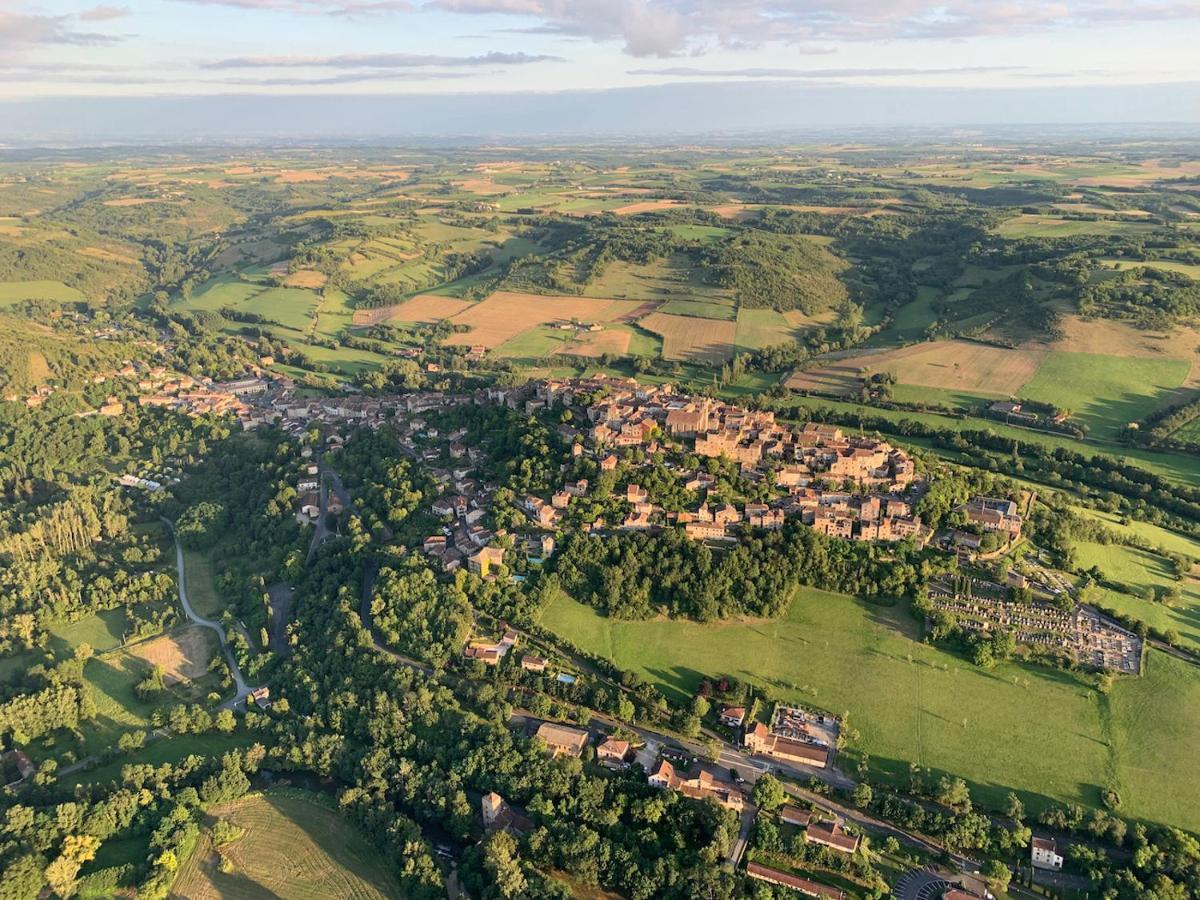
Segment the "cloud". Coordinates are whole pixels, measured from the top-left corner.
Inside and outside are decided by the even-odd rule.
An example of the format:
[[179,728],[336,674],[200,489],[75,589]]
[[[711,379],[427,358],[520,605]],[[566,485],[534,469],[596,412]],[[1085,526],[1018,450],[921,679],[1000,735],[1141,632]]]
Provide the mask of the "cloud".
[[71,17],[15,13],[0,11],[0,48],[39,44],[65,44],[92,45],[113,43],[121,39],[103,34],[77,31],[71,25]]
[[451,56],[395,53],[373,54],[350,54],[326,56],[280,56],[238,57],[199,63],[202,69],[292,68],[389,69],[453,68],[474,68],[484,66],[509,66],[561,60],[560,56],[536,55],[522,53],[490,52],[473,56]]
[[456,72],[437,72],[401,73],[394,71],[367,71],[365,72],[347,72],[325,77],[307,78],[283,76],[265,77],[221,78],[219,82],[206,81],[202,83],[236,86],[274,87],[279,86],[322,86],[361,83],[376,81],[397,81],[401,79],[407,82],[421,82],[433,80],[469,78],[474,73]]
[[99,5],[86,10],[79,14],[79,18],[84,21],[107,21],[122,18],[130,15],[129,7],[123,6]]
[[410,0],[185,0],[183,1],[206,6],[227,6],[250,10],[279,11],[294,13],[340,15],[350,16],[404,12],[413,12],[416,8]]
[[622,40],[629,55],[663,57],[713,48],[746,49],[773,42],[800,45],[814,41],[875,41],[967,38],[980,36],[1025,34],[1037,29],[1082,27],[1127,22],[1200,19],[1199,0],[949,0],[687,0],[427,0],[423,8],[468,15],[508,16],[529,20],[519,31],[587,37],[595,41]]
[[513,26],[492,31],[579,38],[600,42],[621,42],[627,55],[663,58],[721,48],[747,51],[769,43],[800,47],[820,41],[870,42],[901,40],[960,39],[984,36],[1024,35],[1039,30],[1093,27],[1138,22],[1185,21],[1200,19],[1200,0],[885,0],[613,0],[179,0],[183,2],[292,13],[356,16],[423,11],[486,19],[500,17],[515,20]]
[[626,74],[702,78],[764,78],[797,80],[920,76],[925,75],[950,75],[980,73],[1015,72],[1028,68],[1023,66],[979,66],[940,68],[832,68],[809,69],[789,68],[760,68],[714,69],[681,66],[675,67],[628,70]]

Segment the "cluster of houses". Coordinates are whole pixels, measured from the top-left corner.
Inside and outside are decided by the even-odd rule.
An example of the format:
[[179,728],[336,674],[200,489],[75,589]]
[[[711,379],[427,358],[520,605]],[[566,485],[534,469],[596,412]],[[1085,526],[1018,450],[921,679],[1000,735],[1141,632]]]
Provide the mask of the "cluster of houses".
[[[756,528],[778,528],[791,515],[824,533],[848,539],[869,541],[928,540],[929,531],[914,514],[907,495],[918,482],[913,462],[905,452],[875,438],[849,436],[836,426],[808,423],[800,427],[776,422],[772,412],[756,411],[678,392],[668,385],[642,385],[634,380],[597,375],[589,378],[539,381],[525,407],[537,409],[556,403],[579,407],[589,423],[588,435],[603,472],[619,464],[611,448],[638,448],[654,454],[668,441],[689,442],[698,456],[727,458],[739,463],[744,474],[758,480],[770,471],[775,485],[788,493],[767,503],[748,503],[740,510],[729,504],[710,506],[706,499],[697,509],[668,513],[650,501],[645,490],[635,483],[627,484],[625,497],[632,510],[619,527],[630,530],[649,530],[666,523],[682,525],[689,536],[698,540],[725,539],[740,522]],[[568,487],[548,503],[527,497],[527,508],[541,526],[552,528],[571,497],[586,494],[586,482]],[[705,472],[683,473],[686,489],[707,494],[715,480]]]
[[[824,769],[831,765],[833,752],[837,739],[838,723],[834,718],[795,707],[780,705],[776,707],[769,727],[760,721],[743,730],[742,743],[749,752],[789,763]],[[721,714],[721,722],[731,728],[742,728],[747,711],[740,707],[726,707]]]
[[956,529],[950,535],[950,544],[966,557],[979,554],[983,543],[982,534],[990,532],[1000,534],[1005,549],[1020,539],[1024,522],[1016,502],[1010,499],[976,496],[956,510],[964,515],[967,523],[975,527],[974,531]]
[[1012,602],[1005,587],[980,579],[935,579],[929,583],[929,600],[933,609],[950,615],[961,629],[986,633],[1001,630],[1011,631],[1017,642],[1034,648],[1061,653],[1080,665],[1132,675],[1140,675],[1144,641],[1140,636],[1124,628],[1092,607],[1078,603],[1070,612],[1036,597],[1028,604]]

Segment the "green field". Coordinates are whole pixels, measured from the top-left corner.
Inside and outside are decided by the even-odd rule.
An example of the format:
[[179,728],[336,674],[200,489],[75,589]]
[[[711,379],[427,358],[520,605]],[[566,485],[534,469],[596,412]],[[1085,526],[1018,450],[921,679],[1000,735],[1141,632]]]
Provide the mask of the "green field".
[[87,771],[79,770],[57,779],[59,784],[68,788],[81,784],[103,784],[120,780],[123,766],[137,764],[147,764],[156,766],[168,763],[176,764],[189,756],[219,757],[229,750],[245,748],[257,742],[262,743],[262,736],[247,732],[237,732],[232,734],[217,733],[174,735],[151,741],[141,750],[122,756],[111,762]]
[[1179,584],[1182,595],[1181,602],[1173,606],[1142,596],[1148,590],[1160,592],[1174,584],[1170,564],[1162,556],[1134,547],[1077,541],[1074,545],[1078,564],[1086,568],[1097,566],[1106,579],[1124,585],[1128,590],[1115,590],[1104,586],[1096,601],[1099,605],[1130,615],[1161,631],[1175,631],[1178,635],[1182,646],[1200,652],[1200,583],[1190,578]]
[[1200,561],[1200,541],[1151,523],[1133,520],[1127,525],[1122,523],[1119,516],[1105,511],[1082,507],[1076,509],[1082,514],[1101,521],[1110,529],[1141,538],[1168,552],[1184,554]]
[[[242,836],[216,850],[205,832],[192,855],[180,866],[171,895],[185,898],[218,897],[228,900],[257,900],[271,896],[300,900],[400,898],[400,887],[386,860],[377,853],[351,823],[337,813],[323,797],[294,790],[277,790],[262,794],[255,794],[210,810],[209,824],[221,818],[244,830]],[[231,871],[223,872],[217,867],[221,856],[232,864]]]
[[184,560],[186,584],[188,600],[199,615],[208,618],[219,618],[226,604],[218,594],[215,584],[212,561],[209,555],[192,550],[184,550]]
[[610,262],[599,276],[591,280],[584,288],[583,295],[597,298],[655,301],[681,300],[726,305],[732,302],[732,294],[726,289],[705,283],[700,274],[686,254],[678,253],[666,259],[644,265],[619,261]]
[[[652,681],[677,700],[687,698],[703,677],[725,674],[759,683],[781,696],[849,715],[875,768],[883,777],[906,778],[909,762],[966,777],[977,798],[998,805],[1009,789],[1018,789],[1035,809],[1049,798],[1095,805],[1104,786],[1120,785],[1127,814],[1194,828],[1200,825],[1200,784],[1186,775],[1200,759],[1200,749],[1193,744],[1150,763],[1130,753],[1114,759],[1110,745],[1135,746],[1144,741],[1137,731],[1177,717],[1180,692],[1200,694],[1200,672],[1156,652],[1142,680],[1123,679],[1112,691],[1122,714],[1104,712],[1104,699],[1082,679],[1056,669],[1012,662],[988,671],[919,641],[919,626],[903,604],[890,608],[805,588],[782,619],[704,625],[683,621],[622,622],[609,620],[567,597],[558,598],[544,613],[541,624],[585,650],[602,655]],[[1182,715],[1187,727],[1200,728],[1199,702]]]
[[920,286],[917,290],[917,298],[899,309],[892,325],[886,332],[880,333],[888,339],[903,342],[919,341],[924,337],[927,327],[937,319],[931,304],[942,294],[939,289],[928,286]]
[[502,344],[493,352],[494,356],[529,362],[535,362],[547,356],[564,350],[576,337],[574,330],[568,331],[547,326],[535,326],[514,336]]
[[1200,442],[1200,416],[1175,431],[1170,435],[1172,438],[1181,441]]
[[45,280],[27,281],[0,282],[0,305],[10,305],[28,300],[79,301],[85,299],[79,291],[58,281]]
[[1148,223],[1108,220],[1083,220],[1069,219],[1046,215],[1030,214],[1022,214],[1001,223],[997,229],[997,233],[1007,238],[1038,237],[1067,237],[1079,235],[1106,235],[1124,232],[1133,233],[1152,231],[1154,226]]
[[1088,425],[1094,437],[1111,439],[1128,423],[1139,420],[1162,403],[1187,377],[1190,366],[1189,360],[1153,359],[1053,351],[1046,358],[1034,376],[1019,392],[1022,397],[1054,404],[1072,411],[1077,420]]
[[796,331],[778,311],[770,309],[754,309],[740,308],[737,313],[737,326],[735,340],[739,350],[754,350],[789,342],[793,339]]
[[296,288],[281,288],[266,289],[241,304],[238,309],[242,311],[254,313],[279,323],[285,327],[304,332],[308,330],[312,323],[311,317],[321,298],[314,291]]
[[[98,612],[73,623],[62,623],[51,625],[48,629],[50,637],[47,649],[56,660],[68,658],[83,642],[89,644],[95,652],[100,653],[120,647],[123,639],[127,622],[124,607]],[[33,650],[0,658],[0,681],[8,680],[22,673],[32,664],[43,661],[42,651]]]
[[1194,279],[1200,280],[1200,265],[1167,260],[1152,259],[1142,260],[1125,258],[1107,257],[1097,261],[1110,266],[1117,264],[1123,269],[1129,269],[1142,266],[1185,274]]

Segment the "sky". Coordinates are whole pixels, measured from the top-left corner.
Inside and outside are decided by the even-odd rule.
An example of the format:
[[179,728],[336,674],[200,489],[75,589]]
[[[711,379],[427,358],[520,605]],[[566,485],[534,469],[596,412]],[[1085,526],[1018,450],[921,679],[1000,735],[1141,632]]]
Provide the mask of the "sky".
[[[967,122],[974,107],[1003,122],[1023,117],[1020,98],[1030,98],[1038,121],[1073,121],[1093,106],[1072,110],[1073,98],[1126,97],[1119,115],[1199,122],[1200,0],[553,0],[113,0],[101,3],[66,0],[0,0],[0,100],[17,110],[83,109],[47,98],[95,98],[99,108],[135,109],[126,98],[284,96],[342,98],[439,96],[464,109],[491,95],[501,105],[522,97],[556,95],[585,99],[597,91],[636,102],[702,102],[707,90],[730,99],[730,111],[757,98],[826,98],[816,105],[838,114],[839,99],[865,101],[861,121],[886,120],[890,106],[907,101],[937,116],[937,96],[974,97],[951,110]],[[778,122],[786,126],[795,116],[779,109]],[[161,99],[140,105],[146,111],[163,108]]]

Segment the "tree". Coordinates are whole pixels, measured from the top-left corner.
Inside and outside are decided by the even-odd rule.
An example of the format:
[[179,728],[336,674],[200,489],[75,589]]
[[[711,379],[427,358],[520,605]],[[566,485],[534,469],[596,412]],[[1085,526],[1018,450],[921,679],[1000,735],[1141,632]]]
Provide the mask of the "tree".
[[75,892],[75,880],[81,866],[94,858],[101,842],[91,835],[68,834],[65,838],[60,856],[50,863],[45,872],[46,880],[52,889],[61,897],[69,897]]
[[519,897],[526,891],[527,881],[522,871],[515,841],[507,831],[497,831],[487,839],[484,849],[484,867],[491,876],[493,885],[501,897]]
[[1006,892],[1012,877],[1012,872],[1006,864],[996,859],[991,859],[985,867],[983,874],[991,890],[996,893]]
[[937,802],[958,812],[969,812],[972,804],[968,786],[962,778],[951,778],[944,775],[939,781],[935,798]]
[[1024,819],[1025,813],[1025,809],[1023,804],[1019,797],[1013,792],[1008,792],[1004,809],[1004,814],[1015,822],[1020,822]]
[[855,805],[860,808],[865,808],[869,806],[873,799],[873,791],[870,784],[864,781],[858,783],[855,787],[852,796],[852,800]]
[[774,810],[786,802],[787,796],[783,786],[775,777],[769,774],[764,774],[755,783],[752,793],[753,802],[761,809],[767,811]]
[[217,714],[214,721],[215,728],[220,732],[227,734],[232,732],[236,726],[236,720],[231,710],[227,709],[222,709]]

